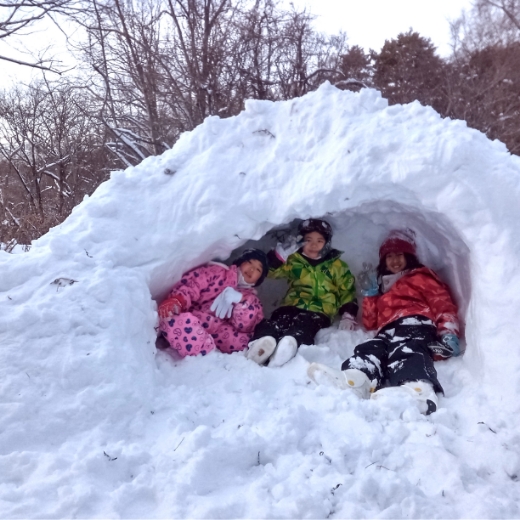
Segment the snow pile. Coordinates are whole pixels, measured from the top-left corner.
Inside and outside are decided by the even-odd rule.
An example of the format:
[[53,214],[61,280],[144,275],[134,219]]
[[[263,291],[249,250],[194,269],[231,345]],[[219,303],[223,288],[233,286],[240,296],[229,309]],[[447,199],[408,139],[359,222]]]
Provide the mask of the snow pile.
[[[211,118],[191,133],[183,135],[172,150],[112,176],[62,224],[34,243],[30,252],[19,256],[0,252],[0,464],[0,509],[3,517],[213,517],[341,518],[346,517],[519,517],[520,348],[520,271],[520,160],[459,121],[442,120],[434,111],[417,104],[389,107],[376,91],[344,92],[326,85],[303,98],[279,103],[250,101],[241,115],[225,120]],[[326,217],[336,230],[333,242],[356,274],[364,261],[377,262],[377,245],[390,228],[407,226],[417,231],[420,258],[450,283],[460,305],[467,345],[465,357],[437,364],[446,395],[437,414],[424,418],[403,400],[384,407],[377,402],[360,401],[348,393],[311,384],[305,374],[309,361],[321,361],[337,367],[367,335],[327,329],[318,335],[317,345],[303,346],[296,358],[280,370],[258,367],[239,354],[177,360],[155,350],[156,303],[186,269],[215,258],[225,259],[253,240],[267,246],[297,218]],[[262,295],[268,302],[273,280],[263,287]]]

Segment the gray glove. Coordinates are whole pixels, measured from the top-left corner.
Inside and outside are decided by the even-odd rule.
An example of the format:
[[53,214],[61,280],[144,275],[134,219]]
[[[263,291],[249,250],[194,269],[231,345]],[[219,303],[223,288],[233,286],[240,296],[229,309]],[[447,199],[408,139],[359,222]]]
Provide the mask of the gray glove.
[[275,252],[279,259],[285,263],[288,257],[302,247],[303,243],[293,236],[291,236],[287,241],[283,243],[278,243],[275,248]]
[[347,312],[344,312],[339,323],[338,328],[339,330],[343,330],[354,331],[358,329],[358,325],[356,319],[351,315]]

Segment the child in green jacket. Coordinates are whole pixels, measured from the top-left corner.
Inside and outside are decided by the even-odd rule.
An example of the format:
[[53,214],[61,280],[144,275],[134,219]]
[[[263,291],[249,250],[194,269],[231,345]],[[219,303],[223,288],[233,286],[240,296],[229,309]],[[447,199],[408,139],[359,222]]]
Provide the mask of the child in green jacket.
[[295,356],[300,344],[313,344],[315,335],[320,329],[329,327],[337,314],[341,315],[340,328],[346,330],[354,330],[356,326],[356,318],[358,307],[353,276],[347,264],[340,258],[341,252],[331,248],[332,228],[328,222],[318,219],[309,219],[302,222],[299,227],[299,235],[292,245],[284,247],[280,243],[268,255],[270,269],[268,276],[272,278],[286,278],[289,284],[289,289],[282,302],[282,306],[275,310],[269,320],[265,319],[256,326],[247,356],[259,364],[265,364],[269,359],[269,366],[281,366]]

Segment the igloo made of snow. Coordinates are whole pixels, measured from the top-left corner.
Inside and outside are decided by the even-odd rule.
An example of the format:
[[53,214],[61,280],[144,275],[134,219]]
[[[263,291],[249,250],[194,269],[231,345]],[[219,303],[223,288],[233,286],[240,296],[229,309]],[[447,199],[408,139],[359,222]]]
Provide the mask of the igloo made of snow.
[[[150,157],[137,166],[114,173],[61,224],[33,243],[30,252],[18,256],[0,252],[1,270],[0,293],[1,315],[2,396],[9,407],[2,419],[4,452],[50,452],[55,445],[66,451],[74,438],[93,432],[107,443],[138,434],[139,425],[148,424],[143,411],[160,391],[155,344],[157,319],[156,304],[187,269],[215,259],[226,261],[244,247],[254,245],[267,249],[299,220],[314,217],[327,219],[334,228],[333,243],[356,276],[365,261],[377,263],[378,245],[391,228],[410,228],[416,233],[419,257],[448,283],[459,306],[465,333],[465,355],[455,362],[465,370],[462,385],[486,390],[472,405],[493,407],[504,418],[518,412],[520,284],[520,218],[519,199],[520,159],[509,154],[504,145],[457,121],[442,118],[432,109],[417,103],[389,106],[377,91],[366,88],[355,94],[324,83],[316,92],[285,102],[248,101],[242,114],[228,119],[211,117],[193,131],[182,135],[174,147],[158,157]],[[267,284],[261,293],[269,306],[270,290]],[[181,361],[194,368],[196,359]]]

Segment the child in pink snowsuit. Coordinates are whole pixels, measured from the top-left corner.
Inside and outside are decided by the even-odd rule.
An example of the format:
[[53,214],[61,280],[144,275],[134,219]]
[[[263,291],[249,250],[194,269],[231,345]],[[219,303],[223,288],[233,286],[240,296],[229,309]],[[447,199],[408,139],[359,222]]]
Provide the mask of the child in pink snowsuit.
[[199,355],[205,355],[217,347],[221,352],[228,353],[244,350],[247,346],[256,325],[264,318],[262,306],[254,288],[262,283],[268,272],[267,256],[261,251],[256,249],[248,249],[230,266],[214,262],[196,268],[184,274],[182,278],[171,290],[167,299],[159,305],[159,329],[168,342],[171,348],[176,350],[182,357]]

